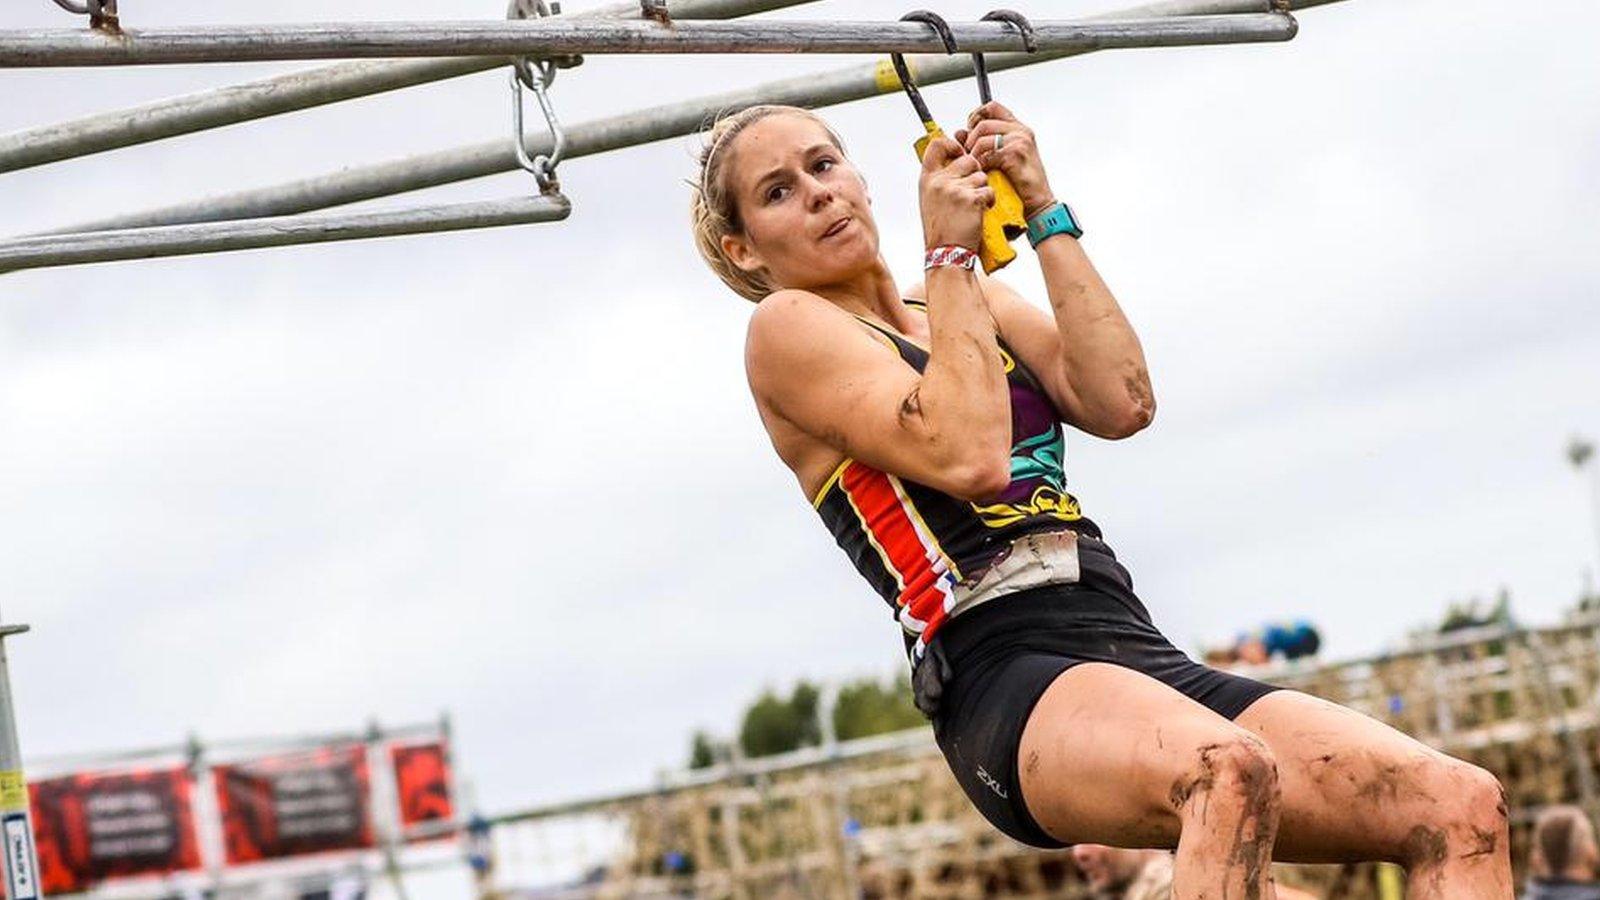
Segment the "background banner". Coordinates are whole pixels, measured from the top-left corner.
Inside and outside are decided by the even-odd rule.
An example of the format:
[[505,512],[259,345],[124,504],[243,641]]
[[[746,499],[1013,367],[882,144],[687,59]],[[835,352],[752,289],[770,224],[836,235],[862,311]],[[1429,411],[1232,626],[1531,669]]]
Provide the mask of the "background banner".
[[[417,744],[402,744],[391,746],[390,751],[399,801],[400,823],[403,831],[426,823],[454,821],[454,811],[450,788],[451,776],[448,748],[441,741]],[[430,837],[449,837],[441,833]]]
[[365,748],[358,744],[290,756],[271,757],[243,763],[218,765],[213,768],[222,820],[227,862],[231,865],[318,852],[372,848],[375,842],[370,811],[370,782]]
[[79,891],[107,878],[143,875],[155,875],[202,868],[191,800],[193,782],[187,770],[181,768],[111,774],[82,774],[36,782],[29,786],[40,870],[40,883],[47,894]]

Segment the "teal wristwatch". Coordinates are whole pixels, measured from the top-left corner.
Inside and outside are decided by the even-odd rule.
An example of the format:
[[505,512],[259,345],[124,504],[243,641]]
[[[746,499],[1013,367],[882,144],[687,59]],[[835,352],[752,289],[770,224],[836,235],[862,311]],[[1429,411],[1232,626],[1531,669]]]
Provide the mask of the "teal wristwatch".
[[1083,231],[1073,212],[1067,204],[1058,201],[1027,220],[1027,228],[1030,244],[1035,248],[1044,240],[1056,234],[1067,234],[1075,239],[1081,238]]

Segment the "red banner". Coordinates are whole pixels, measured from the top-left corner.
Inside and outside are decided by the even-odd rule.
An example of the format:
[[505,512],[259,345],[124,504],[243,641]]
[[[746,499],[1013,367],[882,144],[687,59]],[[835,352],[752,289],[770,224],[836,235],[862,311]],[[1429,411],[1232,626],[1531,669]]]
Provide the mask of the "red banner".
[[[400,807],[400,820],[403,830],[428,823],[453,821],[454,813],[450,787],[450,766],[448,748],[441,742],[392,746],[390,750]],[[433,836],[443,837],[448,835],[441,833]]]
[[370,814],[370,783],[365,747],[355,745],[289,757],[267,758],[240,764],[213,767],[223,824],[227,863],[238,864],[318,852],[372,848],[375,842]]
[[47,894],[81,891],[104,879],[127,876],[154,875],[202,868],[191,800],[192,780],[186,769],[174,769],[113,774],[83,774],[35,782],[30,787],[35,840],[40,866],[40,884]]

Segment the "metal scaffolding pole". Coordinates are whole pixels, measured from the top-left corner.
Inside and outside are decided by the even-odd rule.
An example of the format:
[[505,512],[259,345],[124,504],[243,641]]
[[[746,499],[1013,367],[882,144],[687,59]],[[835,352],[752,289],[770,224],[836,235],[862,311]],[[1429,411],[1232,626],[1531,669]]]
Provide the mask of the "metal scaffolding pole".
[[[931,53],[946,49],[941,36],[925,24],[914,22],[743,21],[692,21],[667,24],[651,21],[554,19],[477,22],[414,22],[158,28],[108,35],[94,30],[24,29],[0,31],[0,67],[92,66],[367,58],[469,56],[541,57],[571,54],[740,53]],[[1295,21],[1287,14],[1248,14],[1233,16],[1192,16],[1082,22],[1034,22],[1034,43],[1042,52],[1289,40],[1295,35]],[[1010,23],[982,21],[949,25],[956,42],[964,52],[998,52],[1024,49],[1024,39]]]
[[0,271],[193,254],[557,221],[564,219],[570,214],[570,202],[558,193],[509,200],[476,202],[394,211],[273,217],[198,224],[174,225],[15,239],[0,242]]
[[[102,219],[51,232],[64,233],[293,214],[438,186],[515,170],[519,166],[507,142],[498,140],[341,170],[330,174]],[[566,158],[586,156],[688,135],[704,129],[716,116],[763,103],[821,108],[901,91],[898,79],[887,61],[795,77],[567,126]],[[925,86],[973,76],[971,58],[941,56],[913,60],[917,81]],[[1078,56],[1093,50],[1077,49],[1053,52],[996,54],[986,60],[993,72]],[[528,136],[529,153],[548,153],[552,147],[548,136]],[[1168,9],[1184,9],[1184,2],[1158,4]],[[1269,0],[1250,0],[1264,6]],[[1208,7],[1215,0],[1199,0]],[[1335,0],[1311,0],[1318,4]]]
[[[0,173],[180,135],[466,75],[506,65],[503,57],[471,57],[456,59],[351,62],[282,75],[0,136]],[[667,8],[674,19],[719,19],[743,16],[810,3],[815,0],[672,0]],[[571,14],[575,17],[639,18],[641,6],[634,1]]]

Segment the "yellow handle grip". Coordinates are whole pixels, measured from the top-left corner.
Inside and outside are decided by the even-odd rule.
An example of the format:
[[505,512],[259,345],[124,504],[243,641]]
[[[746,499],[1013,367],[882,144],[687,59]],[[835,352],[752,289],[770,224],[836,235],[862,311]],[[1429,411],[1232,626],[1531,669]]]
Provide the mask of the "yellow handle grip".
[[[987,174],[988,183],[995,195],[995,203],[984,213],[979,254],[985,273],[991,273],[1010,263],[1018,255],[1009,243],[1027,232],[1027,227],[1024,206],[1013,185],[1001,170],[989,170]],[[931,139],[944,135],[938,124],[924,123],[928,133],[914,144],[919,161],[923,158]]]

